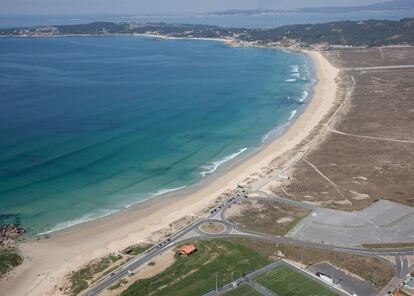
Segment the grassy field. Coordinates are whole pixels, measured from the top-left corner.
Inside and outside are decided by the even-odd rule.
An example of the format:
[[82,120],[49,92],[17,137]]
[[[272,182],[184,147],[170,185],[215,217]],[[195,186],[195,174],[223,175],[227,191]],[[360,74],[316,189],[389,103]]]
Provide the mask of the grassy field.
[[240,277],[243,273],[247,273],[265,265],[270,262],[266,257],[242,245],[226,240],[210,240],[192,243],[197,246],[197,252],[188,257],[184,257],[176,256],[176,260],[174,264],[156,276],[146,279],[142,279],[137,281],[121,294],[123,296],[129,296],[154,295],[161,296],[165,295],[172,296],[176,295],[197,296],[215,288],[215,274],[218,273],[218,278],[219,284],[224,284],[230,281],[232,271],[234,278]]
[[229,292],[224,294],[224,296],[263,296],[255,290],[245,285],[241,285],[241,286]]
[[21,264],[23,260],[23,258],[17,253],[15,249],[0,249],[0,277],[5,274],[13,268]]
[[294,296],[306,296],[310,295],[319,296],[334,296],[337,294],[330,290],[320,284],[289,267],[285,266],[282,266],[270,271],[256,279],[256,281],[281,296],[285,295]]

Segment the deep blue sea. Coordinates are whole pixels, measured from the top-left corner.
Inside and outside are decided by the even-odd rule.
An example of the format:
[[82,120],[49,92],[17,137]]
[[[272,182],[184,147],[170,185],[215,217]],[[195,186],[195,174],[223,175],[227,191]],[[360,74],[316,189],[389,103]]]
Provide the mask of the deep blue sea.
[[313,83],[310,64],[305,56],[277,50],[253,48],[231,48],[220,42],[188,40],[160,40],[138,37],[63,37],[59,38],[0,38],[0,223],[19,222],[33,234],[59,229],[121,210],[140,201],[211,178],[238,158],[245,157],[261,147],[271,131],[280,131],[303,110]]

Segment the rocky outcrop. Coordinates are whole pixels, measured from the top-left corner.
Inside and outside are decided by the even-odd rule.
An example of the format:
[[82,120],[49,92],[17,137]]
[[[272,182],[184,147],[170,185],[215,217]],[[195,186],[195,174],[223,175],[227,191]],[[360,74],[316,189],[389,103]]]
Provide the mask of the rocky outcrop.
[[0,227],[0,247],[15,247],[18,241],[18,240],[25,232],[24,228],[18,227],[17,225],[13,224],[8,224]]

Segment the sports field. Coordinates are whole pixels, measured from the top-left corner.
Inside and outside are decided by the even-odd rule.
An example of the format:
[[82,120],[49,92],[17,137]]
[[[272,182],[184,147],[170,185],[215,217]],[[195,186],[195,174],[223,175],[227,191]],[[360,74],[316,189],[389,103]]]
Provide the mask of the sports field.
[[263,296],[255,290],[245,285],[241,285],[241,286],[229,292],[224,294],[224,296]]
[[257,282],[276,293],[280,296],[333,296],[338,295],[322,285],[307,277],[298,272],[291,268],[286,266],[281,266],[262,275],[256,279]]

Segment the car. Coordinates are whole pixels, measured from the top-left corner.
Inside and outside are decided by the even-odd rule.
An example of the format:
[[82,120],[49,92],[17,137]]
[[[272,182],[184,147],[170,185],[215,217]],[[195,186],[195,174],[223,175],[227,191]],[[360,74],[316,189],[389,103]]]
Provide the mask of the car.
[[112,272],[110,275],[111,277],[115,275],[115,272]]

